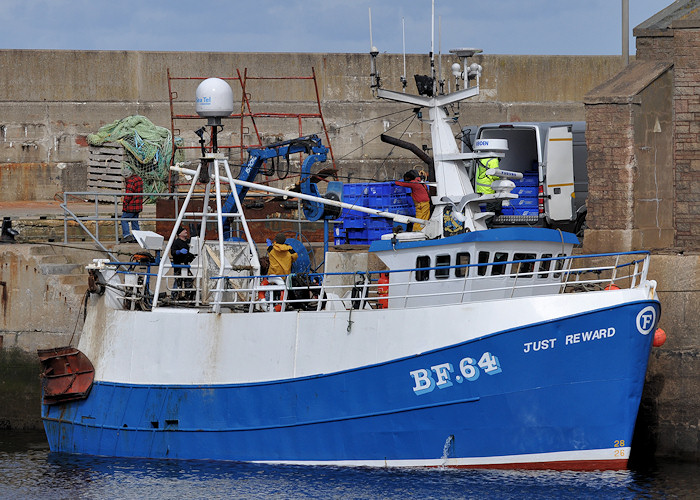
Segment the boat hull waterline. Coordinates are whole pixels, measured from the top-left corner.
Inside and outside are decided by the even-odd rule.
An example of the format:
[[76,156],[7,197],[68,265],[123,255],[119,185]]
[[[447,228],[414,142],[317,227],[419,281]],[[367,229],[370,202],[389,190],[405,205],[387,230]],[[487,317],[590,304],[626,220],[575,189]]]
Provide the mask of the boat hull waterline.
[[[416,354],[330,372],[280,379],[221,383],[221,374],[211,376],[215,383],[205,383],[208,369],[201,367],[202,377],[187,382],[190,363],[225,366],[228,361],[169,345],[181,359],[181,365],[152,371],[161,378],[145,384],[130,380],[148,380],[132,362],[149,355],[122,350],[108,339],[110,329],[85,332],[80,345],[89,357],[97,357],[95,382],[86,400],[41,407],[51,451],[106,456],[222,460],[313,465],[486,467],[501,468],[617,469],[626,467],[653,334],[661,310],[658,301],[642,299],[641,289],[637,301],[623,301],[595,309],[494,332]],[[146,323],[137,335],[168,343],[168,332]],[[107,360],[130,373],[105,378],[101,365]],[[306,312],[284,312],[253,316],[297,320]],[[436,331],[400,331],[403,337],[439,335]],[[364,316],[387,313],[380,311],[354,311],[359,324]],[[296,356],[294,371],[303,374],[304,356]],[[326,334],[351,336],[340,321],[336,330]],[[386,334],[375,320],[378,346]],[[424,314],[439,315],[442,308],[432,308]],[[231,367],[231,372],[245,372],[246,366]],[[290,345],[302,343],[295,332]],[[278,347],[289,358],[288,346]],[[229,336],[237,335],[232,323]],[[468,315],[462,326],[469,329]],[[347,352],[347,359],[359,354]]]

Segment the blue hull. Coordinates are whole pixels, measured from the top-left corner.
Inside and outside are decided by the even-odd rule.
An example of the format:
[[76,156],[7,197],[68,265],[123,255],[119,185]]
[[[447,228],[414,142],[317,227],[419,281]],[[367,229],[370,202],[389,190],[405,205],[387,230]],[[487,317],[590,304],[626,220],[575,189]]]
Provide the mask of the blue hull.
[[381,364],[331,374],[267,383],[206,386],[157,386],[117,384],[96,380],[87,400],[41,407],[51,451],[107,456],[368,465],[434,465],[439,464],[475,466],[492,464],[495,456],[500,464],[546,464],[550,460],[541,456],[548,453],[575,468],[596,468],[576,453],[617,448],[617,465],[626,463],[639,404],[653,335],[639,333],[639,316],[652,307],[659,318],[659,304],[655,301],[643,301],[498,333],[469,342]]

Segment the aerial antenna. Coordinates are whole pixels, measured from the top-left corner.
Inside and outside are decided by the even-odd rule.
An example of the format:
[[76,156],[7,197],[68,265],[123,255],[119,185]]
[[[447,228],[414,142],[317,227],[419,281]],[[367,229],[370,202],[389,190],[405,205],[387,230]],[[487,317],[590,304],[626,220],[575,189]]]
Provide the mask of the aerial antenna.
[[405,35],[405,19],[406,18],[402,17],[402,32],[403,54],[403,73],[400,79],[403,88],[403,92],[405,93],[407,84],[406,73],[406,58]]
[[430,3],[432,4],[431,19],[431,35],[430,58],[431,73],[432,87],[432,95],[436,95],[435,74],[434,51],[434,0]]
[[438,18],[438,55],[439,53],[438,62],[438,81],[440,89],[440,94],[444,94],[444,78],[442,77],[441,52],[441,15]]
[[371,84],[370,86],[373,90],[373,94],[380,86],[380,78],[379,73],[377,67],[376,60],[378,53],[378,49],[373,45],[372,34],[371,7],[369,7],[369,23],[370,45],[371,67],[371,71],[370,75],[371,79]]

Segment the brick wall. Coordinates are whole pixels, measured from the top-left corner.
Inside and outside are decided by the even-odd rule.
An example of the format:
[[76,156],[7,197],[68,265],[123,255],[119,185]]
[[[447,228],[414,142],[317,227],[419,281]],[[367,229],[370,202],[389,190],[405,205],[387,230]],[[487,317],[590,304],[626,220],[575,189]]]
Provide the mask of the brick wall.
[[692,28],[674,29],[674,72],[675,76],[673,96],[673,104],[675,128],[674,145],[675,183],[676,247],[692,249],[700,248],[700,37],[700,26]]
[[587,224],[590,229],[597,230],[630,229],[633,221],[633,181],[636,170],[636,160],[634,154],[633,125],[631,105],[608,104],[586,105],[587,137],[595,139],[588,142],[588,165],[595,165],[595,170],[589,174],[589,199],[596,202],[588,204]]
[[657,36],[637,36],[636,41],[636,60],[647,59],[671,60],[673,57],[673,37],[664,32],[656,31]]

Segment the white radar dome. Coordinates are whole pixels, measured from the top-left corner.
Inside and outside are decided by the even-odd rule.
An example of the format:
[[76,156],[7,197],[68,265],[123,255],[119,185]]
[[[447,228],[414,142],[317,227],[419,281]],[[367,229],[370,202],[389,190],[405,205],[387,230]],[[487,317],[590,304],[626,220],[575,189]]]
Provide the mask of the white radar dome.
[[234,107],[232,90],[227,82],[219,78],[208,78],[200,83],[196,91],[196,111],[199,116],[206,117],[226,117],[233,113]]

